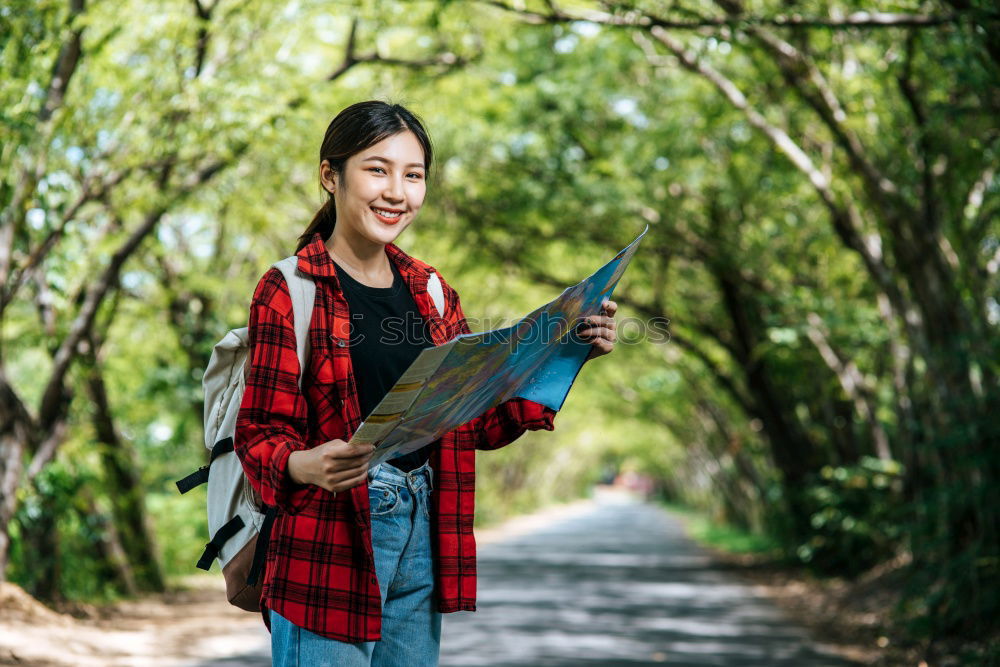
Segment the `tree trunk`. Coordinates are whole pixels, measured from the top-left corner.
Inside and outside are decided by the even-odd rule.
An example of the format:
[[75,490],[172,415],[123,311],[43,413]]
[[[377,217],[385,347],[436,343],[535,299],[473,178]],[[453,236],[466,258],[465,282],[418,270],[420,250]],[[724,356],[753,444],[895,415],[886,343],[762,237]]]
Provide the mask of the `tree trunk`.
[[59,516],[58,500],[51,492],[40,489],[37,485],[33,487],[34,499],[39,509],[28,520],[22,512],[17,519],[20,533],[20,542],[25,553],[30,555],[30,577],[26,583],[25,590],[37,599],[48,601],[59,601],[62,597],[59,533],[57,523]]
[[106,567],[108,579],[114,579],[121,589],[134,596],[140,592],[137,586],[135,576],[113,518],[109,518],[99,505],[94,495],[90,490],[85,488],[81,492],[86,503],[87,511],[81,513],[80,519],[85,520],[90,517],[99,517],[102,530],[97,545],[97,557]]
[[17,492],[20,487],[26,446],[34,430],[30,416],[8,382],[2,367],[0,365],[0,581],[6,581],[6,571],[8,562],[10,543],[9,528],[17,508]]
[[111,506],[112,530],[121,546],[130,570],[134,587],[141,591],[163,591],[165,583],[152,530],[150,526],[144,502],[144,489],[131,446],[123,441],[116,429],[99,361],[92,344],[87,359],[87,388],[94,405],[93,424],[99,443],[100,458],[104,469],[108,496]]
[[0,493],[0,581],[6,581],[6,572],[9,555],[10,541],[9,528],[17,508],[16,494],[20,484],[24,446],[23,439],[10,435],[0,435]]
[[818,470],[822,462],[813,443],[785,408],[789,400],[775,386],[765,359],[757,353],[763,341],[761,327],[756,313],[748,307],[749,299],[741,293],[737,282],[717,267],[712,268],[722,296],[723,304],[732,322],[736,353],[746,375],[746,382],[770,445],[775,465],[781,473],[793,532],[796,538],[801,539],[811,534],[810,519],[811,511],[805,500],[804,494],[809,474]]

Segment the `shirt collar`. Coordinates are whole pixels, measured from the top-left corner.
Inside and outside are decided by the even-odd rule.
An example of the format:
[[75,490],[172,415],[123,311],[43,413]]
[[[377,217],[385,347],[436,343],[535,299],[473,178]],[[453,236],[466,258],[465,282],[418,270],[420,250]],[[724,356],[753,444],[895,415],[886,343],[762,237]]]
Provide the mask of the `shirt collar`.
[[[313,277],[329,279],[340,289],[336,274],[336,268],[320,233],[315,232],[306,246],[297,252],[299,270]],[[413,279],[419,277],[427,278],[431,272],[436,271],[433,267],[409,255],[393,243],[389,243],[385,247],[386,253],[390,260],[394,262],[402,275],[408,282]]]

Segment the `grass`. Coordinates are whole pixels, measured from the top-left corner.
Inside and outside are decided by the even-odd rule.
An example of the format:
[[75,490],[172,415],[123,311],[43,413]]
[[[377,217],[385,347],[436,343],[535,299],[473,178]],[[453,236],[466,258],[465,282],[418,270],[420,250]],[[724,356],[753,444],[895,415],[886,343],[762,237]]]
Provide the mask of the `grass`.
[[699,510],[673,502],[658,501],[659,505],[681,519],[687,533],[690,537],[703,545],[734,554],[748,554],[779,557],[781,550],[778,542],[769,536],[753,534],[732,526],[715,522]]

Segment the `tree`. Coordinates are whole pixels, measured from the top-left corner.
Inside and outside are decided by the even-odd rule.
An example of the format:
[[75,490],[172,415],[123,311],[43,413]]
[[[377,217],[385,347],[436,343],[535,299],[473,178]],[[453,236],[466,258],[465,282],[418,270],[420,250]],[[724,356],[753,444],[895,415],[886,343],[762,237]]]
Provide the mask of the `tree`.
[[[140,479],[113,425],[113,413],[100,374],[95,323],[103,313],[109,328],[115,311],[109,304],[122,294],[123,274],[157,239],[164,222],[197,211],[208,185],[252,158],[256,141],[272,133],[307,99],[301,94],[316,80],[296,73],[292,78],[308,85],[284,88],[296,66],[286,58],[281,64],[260,47],[285,38],[300,14],[274,22],[273,8],[266,3],[223,6],[218,2],[178,3],[152,24],[145,3],[87,6],[84,0],[71,0],[67,5],[24,3],[23,11],[5,13],[5,105],[17,114],[5,144],[0,223],[0,322],[14,322],[31,334],[21,339],[0,339],[0,577],[6,571],[10,522],[17,509],[19,495],[56,456],[67,435],[77,385],[71,371],[82,360],[90,360],[90,371],[82,381],[94,402],[97,437],[105,444],[108,488],[121,536],[146,525]],[[349,23],[342,60],[319,78],[332,84],[361,64],[440,71],[461,67],[465,60],[443,47],[419,59],[384,56],[376,49],[364,52],[359,44],[359,20]],[[35,410],[8,371],[10,360],[37,348],[50,350],[45,371],[31,373],[33,385],[41,387]],[[162,579],[151,556],[149,536],[143,533],[122,542],[134,570],[149,573],[137,583],[143,588],[161,588]],[[246,96],[244,86],[259,65],[273,69],[267,90],[283,90],[281,96]],[[43,333],[25,327],[28,310],[37,310]],[[179,326],[183,296],[171,303],[171,322]],[[192,351],[192,369],[204,359]],[[43,80],[41,96],[29,92]]]

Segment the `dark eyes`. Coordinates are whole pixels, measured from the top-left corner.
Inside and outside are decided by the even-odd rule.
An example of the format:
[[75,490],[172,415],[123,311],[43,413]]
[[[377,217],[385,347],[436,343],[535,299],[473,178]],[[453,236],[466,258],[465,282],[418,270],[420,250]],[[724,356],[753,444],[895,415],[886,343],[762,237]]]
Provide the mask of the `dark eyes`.
[[[373,167],[366,169],[369,171],[373,171],[377,170],[380,172],[385,173],[384,169],[380,167]],[[422,178],[422,174],[415,172],[410,172],[407,176],[414,176],[418,178]]]

